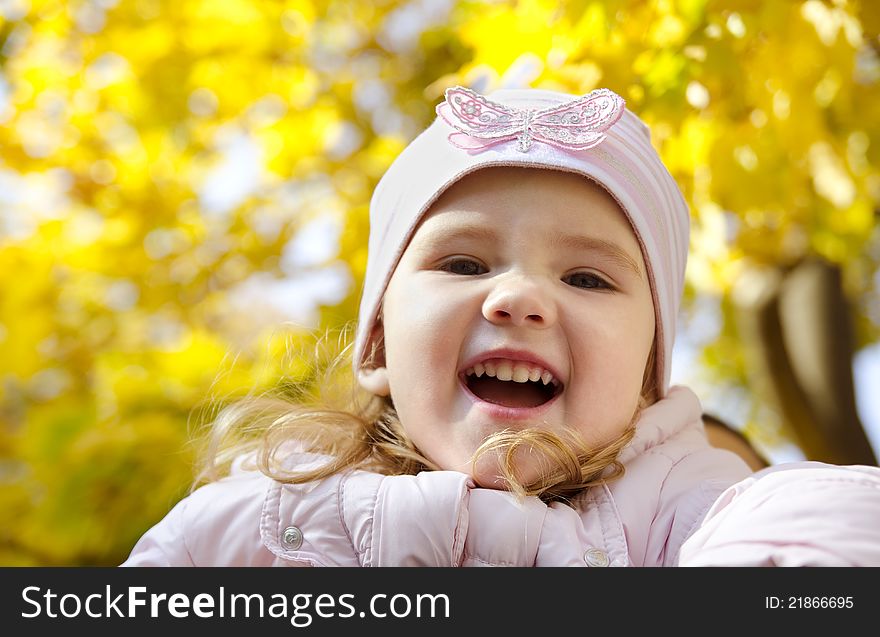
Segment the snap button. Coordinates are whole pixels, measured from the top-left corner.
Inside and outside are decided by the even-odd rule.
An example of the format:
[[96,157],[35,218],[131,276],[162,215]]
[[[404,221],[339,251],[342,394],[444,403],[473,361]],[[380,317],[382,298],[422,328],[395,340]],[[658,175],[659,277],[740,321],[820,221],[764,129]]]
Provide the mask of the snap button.
[[300,529],[295,526],[290,526],[285,528],[282,534],[281,541],[282,545],[287,549],[292,550],[298,550],[301,546],[303,542],[303,535]]
[[586,550],[584,554],[584,560],[588,567],[606,567],[610,565],[610,560],[605,552],[595,547],[591,547]]

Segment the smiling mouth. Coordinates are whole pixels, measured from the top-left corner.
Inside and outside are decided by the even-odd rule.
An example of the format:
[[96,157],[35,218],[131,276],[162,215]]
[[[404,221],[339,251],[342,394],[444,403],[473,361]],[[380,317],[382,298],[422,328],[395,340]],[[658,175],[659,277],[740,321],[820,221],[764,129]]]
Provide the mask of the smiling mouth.
[[472,367],[464,373],[464,381],[470,392],[480,399],[486,402],[510,408],[534,408],[545,404],[562,392],[562,384],[548,373],[541,376],[535,373],[531,374],[532,378],[538,376],[537,380],[520,376],[515,379],[509,374],[505,374],[500,370],[498,375],[505,378],[498,378],[495,373],[494,366],[486,365],[487,369],[478,364],[476,372]]

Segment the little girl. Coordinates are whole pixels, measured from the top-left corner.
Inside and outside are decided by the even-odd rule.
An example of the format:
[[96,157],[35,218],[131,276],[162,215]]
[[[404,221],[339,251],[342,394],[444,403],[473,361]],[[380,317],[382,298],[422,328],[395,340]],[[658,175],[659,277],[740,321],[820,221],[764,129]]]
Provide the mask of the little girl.
[[754,475],[737,455],[708,445],[699,400],[687,387],[669,387],[671,354],[688,250],[689,212],[681,193],[651,145],[649,130],[612,91],[601,89],[581,97],[543,90],[504,90],[485,97],[458,86],[448,90],[434,122],[403,151],[378,184],[372,200],[369,255],[355,343],[353,378],[369,398],[342,410],[319,410],[280,401],[232,406],[216,422],[206,484],[184,499],[139,541],[124,565],[458,566],[880,565],[880,468],[801,463],[771,467]]

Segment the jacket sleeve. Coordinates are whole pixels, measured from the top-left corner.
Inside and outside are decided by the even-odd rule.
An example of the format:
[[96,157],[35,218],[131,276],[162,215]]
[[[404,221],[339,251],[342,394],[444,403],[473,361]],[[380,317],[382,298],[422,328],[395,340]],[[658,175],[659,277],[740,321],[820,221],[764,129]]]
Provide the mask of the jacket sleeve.
[[203,486],[178,502],[168,514],[141,537],[122,566],[269,566],[276,562],[276,558],[262,542],[260,534],[260,518],[267,491],[272,483],[270,479],[255,471],[240,471],[219,481]]
[[[158,523],[141,537],[122,566],[403,566],[533,565],[546,506],[536,498],[518,499],[506,492],[475,488],[467,474],[451,471],[430,471],[416,475],[386,476],[365,471],[351,471],[308,483],[290,484],[277,482],[256,471],[240,471],[222,480],[206,485],[184,498]],[[303,455],[303,462],[314,460]]]
[[179,502],[162,520],[143,535],[136,544],[128,557],[120,566],[127,567],[195,566],[183,542],[182,519],[188,502],[186,498]]
[[547,507],[537,498],[517,498],[508,492],[476,488],[467,474],[451,471],[427,471],[414,476],[382,476],[356,471],[343,481],[340,500],[345,523],[362,566],[530,566],[534,564],[540,533]]
[[774,466],[757,473],[727,489],[709,510],[701,526],[681,547],[680,566],[880,566],[880,468],[864,466],[837,466],[814,462],[799,462]]

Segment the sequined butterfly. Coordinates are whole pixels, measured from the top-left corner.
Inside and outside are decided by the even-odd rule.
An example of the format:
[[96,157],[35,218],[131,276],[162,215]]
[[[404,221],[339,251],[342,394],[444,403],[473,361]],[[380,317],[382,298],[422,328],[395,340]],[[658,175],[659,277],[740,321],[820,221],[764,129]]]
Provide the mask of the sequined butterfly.
[[479,151],[499,143],[517,139],[519,152],[528,152],[534,140],[567,150],[579,151],[594,147],[606,138],[605,132],[622,117],[625,104],[622,98],[609,89],[598,89],[564,104],[541,110],[522,110],[495,102],[465,87],[456,86],[445,90],[445,100],[436,107],[437,114],[459,132],[449,134],[448,140],[458,148]]

